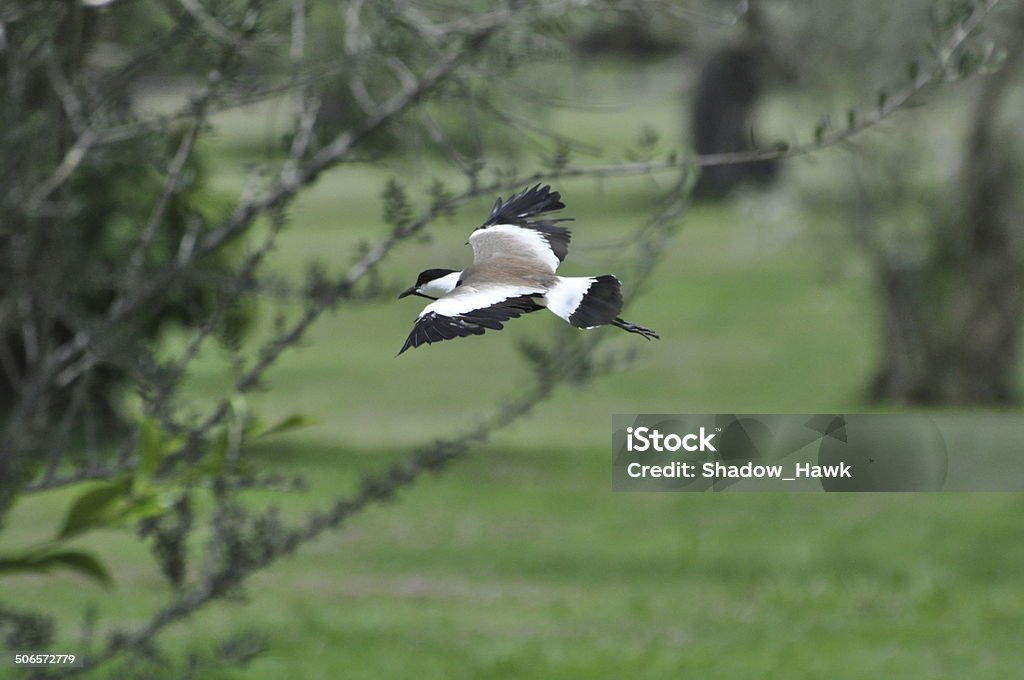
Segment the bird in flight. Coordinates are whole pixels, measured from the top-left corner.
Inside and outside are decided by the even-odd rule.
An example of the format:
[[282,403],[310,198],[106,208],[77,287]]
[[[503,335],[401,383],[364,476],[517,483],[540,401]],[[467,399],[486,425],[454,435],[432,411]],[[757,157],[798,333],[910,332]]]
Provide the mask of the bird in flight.
[[555,275],[557,268],[567,255],[571,232],[561,225],[568,218],[549,218],[544,215],[565,208],[559,193],[539,184],[513,195],[505,201],[498,198],[487,220],[471,234],[468,242],[473,251],[473,263],[464,270],[429,269],[420,273],[415,284],[400,294],[399,299],[413,294],[433,301],[422,310],[399,354],[421,345],[502,329],[504,321],[545,308],[577,328],[590,329],[603,325],[610,325],[649,339],[660,337],[652,330],[619,318],[623,302],[620,280],[609,274],[593,277],[564,277]]

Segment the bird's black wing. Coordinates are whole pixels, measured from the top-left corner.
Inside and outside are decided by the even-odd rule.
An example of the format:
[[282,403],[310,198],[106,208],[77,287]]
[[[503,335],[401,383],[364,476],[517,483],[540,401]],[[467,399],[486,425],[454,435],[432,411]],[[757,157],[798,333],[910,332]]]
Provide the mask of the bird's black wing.
[[503,328],[503,322],[543,308],[529,295],[520,295],[503,299],[497,302],[480,307],[477,301],[475,308],[468,308],[480,294],[462,295],[453,294],[427,306],[417,319],[413,328],[399,353],[403,353],[410,348],[456,338],[483,334],[487,329],[498,330]]
[[559,193],[552,191],[550,186],[537,184],[514,195],[504,201],[498,197],[489,217],[471,236],[470,242],[474,247],[475,254],[478,260],[480,255],[477,240],[490,229],[494,231],[508,230],[514,227],[534,234],[546,248],[552,253],[559,263],[563,261],[567,255],[571,236],[570,230],[558,224],[572,218],[542,219],[542,215],[565,208]]

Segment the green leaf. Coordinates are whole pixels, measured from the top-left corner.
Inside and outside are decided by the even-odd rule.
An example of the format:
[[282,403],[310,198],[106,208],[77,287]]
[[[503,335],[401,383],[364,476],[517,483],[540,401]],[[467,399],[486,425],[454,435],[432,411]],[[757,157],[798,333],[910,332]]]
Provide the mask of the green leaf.
[[132,498],[130,505],[116,514],[116,521],[123,523],[129,523],[139,520],[161,515],[167,512],[172,506],[178,495],[178,490],[164,490],[159,493],[150,493]]
[[301,414],[292,414],[266,429],[256,434],[254,438],[262,438],[317,424],[319,421],[315,418]]
[[19,555],[0,556],[0,576],[21,573],[47,573],[56,567],[73,571],[109,589],[113,584],[113,580],[105,566],[91,553],[79,550],[57,550],[47,548],[28,551]]
[[126,477],[116,481],[105,482],[87,491],[78,497],[71,505],[64,520],[63,526],[58,535],[58,539],[69,539],[89,530],[106,524],[114,516],[113,509],[129,492],[132,480]]
[[83,576],[92,580],[102,586],[109,588],[113,586],[113,579],[104,565],[92,553],[78,550],[66,550],[49,554],[42,559],[42,563],[49,567],[61,567],[78,573]]

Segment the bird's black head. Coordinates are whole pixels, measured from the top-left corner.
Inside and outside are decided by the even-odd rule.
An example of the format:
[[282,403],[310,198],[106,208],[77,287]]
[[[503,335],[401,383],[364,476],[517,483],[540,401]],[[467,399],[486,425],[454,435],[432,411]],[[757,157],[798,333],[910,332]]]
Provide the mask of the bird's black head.
[[438,268],[426,270],[420,273],[416,282],[416,287],[420,287],[430,282],[448,275],[455,272],[457,270]]
[[403,298],[410,295],[416,295],[430,299],[436,299],[454,288],[455,282],[451,281],[451,286],[443,286],[439,285],[438,281],[458,272],[457,270],[437,268],[426,270],[420,273],[414,285],[404,291],[399,295],[399,299]]

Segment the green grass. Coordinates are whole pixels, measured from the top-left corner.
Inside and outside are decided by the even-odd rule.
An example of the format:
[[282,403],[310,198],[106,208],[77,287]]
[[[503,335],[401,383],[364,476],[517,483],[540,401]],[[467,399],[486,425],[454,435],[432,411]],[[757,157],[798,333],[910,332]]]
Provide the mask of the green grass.
[[[587,449],[508,449],[493,447],[473,456],[443,476],[422,481],[396,505],[376,508],[250,583],[248,603],[215,606],[169,636],[176,647],[206,644],[212,635],[244,630],[270,635],[272,647],[245,671],[224,672],[223,677],[379,678],[414,674],[418,677],[675,677],[688,673],[717,677],[1011,677],[1022,659],[1015,643],[1024,607],[1018,573],[1024,556],[1023,501],[1015,495],[882,495],[610,494],[606,452]],[[128,619],[166,592],[132,540],[114,533],[86,540],[115,564],[118,597],[106,598],[68,577],[19,579],[14,601],[40,596],[62,604],[68,618],[88,602],[98,601],[101,615]],[[402,452],[359,453],[299,443],[259,454],[268,464],[285,459],[317,482],[309,498],[285,497],[286,511],[351,487],[354,469],[368,469]],[[52,514],[62,503],[41,509],[38,501],[29,517],[26,503],[18,524]]]
[[[801,214],[796,222],[737,206],[691,210],[656,275],[624,316],[660,330],[663,341],[650,343],[609,329],[608,349],[637,351],[630,368],[579,390],[563,388],[528,420],[509,428],[441,476],[424,479],[393,504],[372,509],[249,582],[246,602],[221,603],[170,630],[166,638],[175,659],[239,630],[266,634],[271,646],[245,670],[226,669],[206,678],[678,678],[1005,678],[1017,675],[1024,660],[1018,639],[1023,621],[1024,499],[1014,495],[612,494],[608,445],[612,412],[819,412],[863,410],[862,390],[877,356],[878,310],[858,256],[828,247],[842,241],[842,226]],[[515,351],[517,340],[550,332],[560,322],[542,313],[521,319],[500,333],[395,355],[420,305],[408,300],[339,308],[317,323],[302,348],[288,353],[268,377],[269,391],[251,397],[252,408],[269,417],[301,410],[322,422],[255,453],[265,466],[307,476],[312,488],[305,494],[259,494],[256,501],[278,503],[290,518],[353,489],[360,475],[407,455],[409,446],[471,426],[498,400],[528,385],[528,368]],[[382,235],[379,190],[404,159],[389,169],[343,168],[330,172],[296,205],[272,267],[296,277],[310,257],[339,273],[350,263],[353,244]],[[105,625],[133,625],[170,593],[128,530],[104,532],[81,540],[112,565],[118,588],[109,596],[69,575],[7,578],[3,600],[12,605],[44,604],[58,615],[68,652],[82,648],[74,633],[85,607],[94,603]],[[559,186],[577,223],[567,274],[621,271],[617,242],[641,217],[657,192],[648,178],[617,182],[569,181]],[[464,240],[491,202],[481,199],[433,229],[431,242],[405,244],[381,270],[384,283],[405,288],[422,268],[468,263]],[[645,85],[660,96],[605,115],[558,113],[553,121],[592,141],[626,138],[644,122],[671,126],[675,100],[664,74]],[[236,166],[248,144],[259,147],[261,116],[222,119],[212,158],[220,189],[235,192],[243,179]],[[62,491],[26,500],[16,509],[4,534],[10,545],[22,545],[55,529],[70,496]],[[210,401],[228,378],[221,352],[210,348],[197,365],[189,383],[195,409]]]

